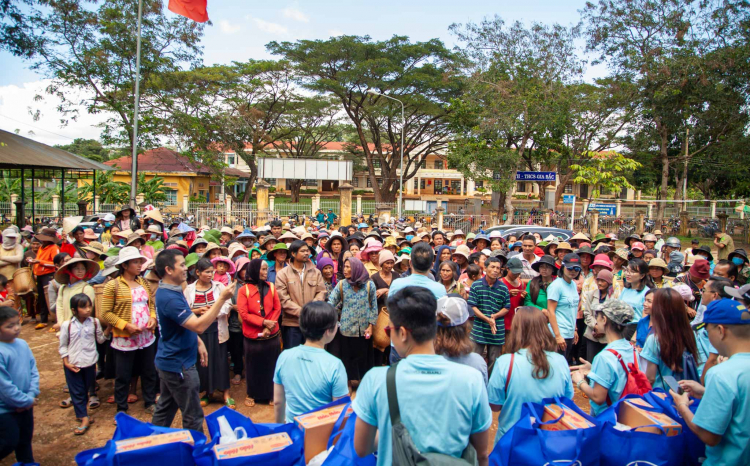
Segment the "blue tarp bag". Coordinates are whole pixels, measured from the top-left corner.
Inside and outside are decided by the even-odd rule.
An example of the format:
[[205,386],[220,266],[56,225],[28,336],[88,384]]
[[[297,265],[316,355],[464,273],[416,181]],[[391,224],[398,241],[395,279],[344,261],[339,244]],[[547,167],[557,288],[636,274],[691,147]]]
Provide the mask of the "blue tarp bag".
[[[193,454],[196,465],[203,466],[223,466],[256,465],[293,466],[305,466],[303,451],[304,440],[302,432],[293,424],[269,424],[255,423],[249,418],[227,407],[223,407],[205,417],[211,439],[199,448],[195,448]],[[213,447],[219,445],[220,431],[218,420],[220,416],[225,416],[231,428],[241,427],[245,429],[248,438],[252,438],[284,432],[288,434],[292,441],[291,445],[279,451],[247,457],[230,458],[219,461],[214,454]]]
[[[504,434],[495,446],[490,456],[490,466],[539,466],[547,464],[557,466],[599,466],[600,450],[601,423],[577,407],[573,401],[567,398],[557,397],[553,399],[545,399],[540,403],[523,403],[520,420]],[[563,418],[564,412],[559,418],[543,423],[544,405],[554,403],[566,406],[592,423],[593,427],[586,429],[555,431],[542,430],[539,425],[552,424]],[[532,424],[531,418],[537,421]]]
[[[661,434],[640,431],[636,429],[622,431],[615,428],[617,415],[623,402],[630,399],[639,399],[650,402],[641,395],[630,394],[619,400],[606,410],[601,413],[597,418],[603,425],[601,440],[601,466],[622,466],[639,464],[653,466],[678,466],[683,464],[684,434],[668,437],[665,432]],[[645,410],[670,415],[662,407],[652,405],[653,409],[641,407]],[[644,426],[642,427],[656,427],[665,430],[658,425]]]
[[352,411],[343,429],[341,428],[348,406],[347,406],[341,414],[335,425],[331,436],[328,443],[329,450],[334,446],[329,455],[323,463],[323,466],[374,466],[378,463],[376,457],[373,453],[365,457],[359,457],[354,448],[354,433],[356,421],[356,414]]
[[[652,406],[664,409],[664,413],[676,420],[681,424],[685,447],[684,452],[683,464],[690,466],[696,466],[702,463],[698,460],[706,456],[705,452],[706,446],[704,442],[688,427],[685,421],[679,414],[675,408],[673,398],[661,389],[655,389],[643,396]],[[689,407],[694,415],[701,400],[692,398],[693,403]],[[656,393],[661,393],[666,399],[656,395]]]
[[202,447],[206,443],[206,438],[201,432],[191,431],[195,445],[184,443],[176,443],[151,447],[140,450],[115,454],[116,450],[115,441],[185,430],[172,428],[160,427],[138,420],[120,411],[115,417],[117,427],[112,440],[108,441],[104,447],[84,451],[75,456],[75,461],[80,466],[108,466],[112,465],[123,466],[129,465],[140,466],[164,466],[164,458],[169,458],[169,465],[191,466],[195,464],[193,457],[193,449]]

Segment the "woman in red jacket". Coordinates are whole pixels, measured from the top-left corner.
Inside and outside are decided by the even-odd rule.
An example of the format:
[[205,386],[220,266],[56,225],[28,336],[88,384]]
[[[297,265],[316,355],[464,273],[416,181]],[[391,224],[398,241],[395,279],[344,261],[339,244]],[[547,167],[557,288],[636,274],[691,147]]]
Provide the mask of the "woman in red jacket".
[[281,351],[280,342],[280,331],[278,321],[281,314],[281,307],[278,295],[273,284],[267,282],[268,265],[261,259],[253,259],[246,267],[246,284],[238,291],[237,305],[239,314],[242,321],[244,340],[244,354],[246,370],[247,394],[245,405],[252,408],[255,404],[255,400],[273,405],[273,376],[276,363]]

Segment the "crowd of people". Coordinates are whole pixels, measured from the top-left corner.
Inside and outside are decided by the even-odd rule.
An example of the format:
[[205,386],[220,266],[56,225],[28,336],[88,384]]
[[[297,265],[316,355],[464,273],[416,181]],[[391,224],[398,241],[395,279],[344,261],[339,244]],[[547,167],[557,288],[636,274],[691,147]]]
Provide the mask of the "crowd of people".
[[[0,260],[0,459],[14,451],[19,462],[32,462],[33,406],[39,393],[39,375],[29,346],[17,337],[24,322],[57,334],[68,396],[59,407],[75,411],[74,435],[85,435],[91,424],[91,411],[102,405],[96,393],[103,380],[114,380],[114,393],[107,401],[123,413],[141,397],[154,425],[170,426],[179,409],[185,428],[203,431],[203,408],[213,402],[237,408],[229,388],[245,383],[244,406],[273,405],[279,423],[351,394],[357,418],[354,445],[360,457],[377,450],[380,465],[392,463],[392,394],[395,390],[396,412],[419,451],[475,458],[487,465],[493,411],[500,411],[496,441],[518,421],[523,404],[557,396],[572,398],[575,386],[589,401],[594,416],[622,397],[627,379],[626,365],[639,366],[653,387],[669,391],[672,376],[686,393],[703,400],[693,417],[686,395],[671,393],[691,429],[708,445],[708,465],[750,463],[748,433],[750,402],[750,294],[750,261],[727,234],[717,233],[713,249],[654,234],[632,235],[619,245],[614,235],[577,233],[569,239],[533,234],[506,237],[499,232],[440,231],[435,224],[355,224],[332,228],[337,218],[319,211],[313,222],[295,227],[277,220],[256,228],[226,226],[216,229],[183,223],[165,224],[158,209],[146,209],[141,216],[127,206],[84,227],[79,216],[63,219],[62,226],[3,230]],[[19,269],[30,268],[37,287],[21,291]]]

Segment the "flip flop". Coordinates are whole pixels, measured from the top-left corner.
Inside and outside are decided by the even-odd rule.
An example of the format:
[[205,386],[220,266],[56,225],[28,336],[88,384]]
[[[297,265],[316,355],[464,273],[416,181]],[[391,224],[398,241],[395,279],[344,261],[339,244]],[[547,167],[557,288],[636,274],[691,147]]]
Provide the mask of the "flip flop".
[[65,409],[69,408],[73,406],[72,401],[72,400],[70,397],[66,399],[61,401],[59,404],[60,407],[64,409]]
[[255,405],[255,401],[253,398],[247,397],[246,398],[244,402],[245,406],[250,407],[254,407]]
[[74,435],[78,436],[83,435],[89,430],[90,426],[90,424],[87,426],[80,426],[76,427],[74,431]]
[[206,407],[209,403],[210,401],[208,397],[205,397],[200,399],[200,403],[201,407]]
[[43,329],[47,327],[47,324],[43,323],[38,323],[35,327],[36,331],[37,330]]
[[115,400],[114,395],[111,395],[107,398],[106,403],[110,404],[114,404],[115,402]]
[[134,403],[138,401],[138,396],[134,394],[129,394],[127,398],[127,402],[130,404]]
[[225,401],[225,405],[229,408],[233,410],[236,410],[236,407],[235,400],[231,397],[226,400]]

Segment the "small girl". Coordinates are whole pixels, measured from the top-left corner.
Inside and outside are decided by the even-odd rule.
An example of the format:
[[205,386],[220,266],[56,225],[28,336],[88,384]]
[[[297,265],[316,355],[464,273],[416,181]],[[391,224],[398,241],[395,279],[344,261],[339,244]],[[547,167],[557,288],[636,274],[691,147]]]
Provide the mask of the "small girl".
[[211,261],[215,269],[213,280],[227,286],[231,283],[232,279],[231,275],[235,274],[235,264],[227,257],[221,256],[213,259]]
[[90,391],[94,385],[96,376],[96,365],[98,358],[96,343],[103,344],[106,338],[102,330],[101,323],[95,318],[91,317],[93,306],[91,299],[84,293],[80,293],[73,296],[70,301],[70,306],[73,317],[69,320],[62,323],[60,330],[59,351],[63,361],[66,380],[76,417],[82,422],[74,431],[74,435],[82,435],[86,433],[93,422],[88,416],[87,409]]
[[470,264],[465,271],[466,275],[463,284],[464,289],[469,290],[474,282],[479,279],[480,273],[481,272],[480,267],[476,264]]

